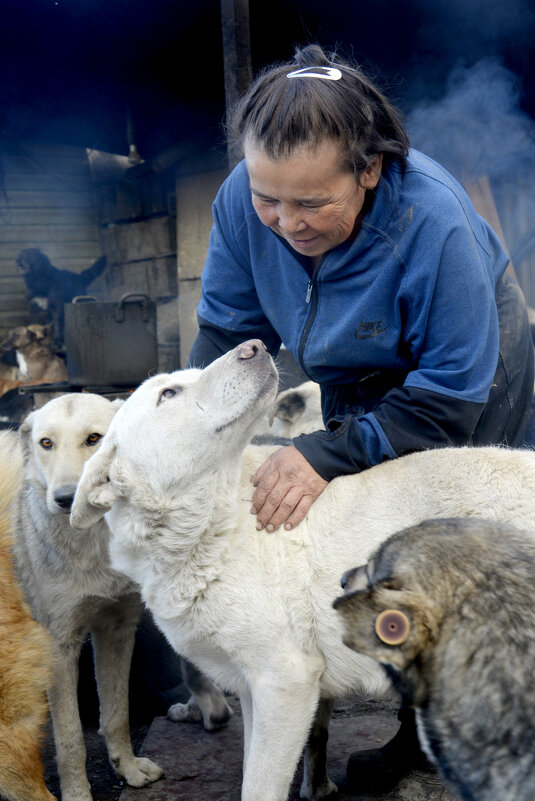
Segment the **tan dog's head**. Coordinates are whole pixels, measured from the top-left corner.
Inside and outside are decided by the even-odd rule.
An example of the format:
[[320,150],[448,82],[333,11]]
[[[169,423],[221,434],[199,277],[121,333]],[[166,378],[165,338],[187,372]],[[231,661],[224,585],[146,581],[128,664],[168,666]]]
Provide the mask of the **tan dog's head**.
[[71,393],[53,399],[29,415],[20,426],[20,437],[26,474],[30,481],[41,487],[46,497],[46,504],[50,514],[69,514],[77,485],[85,463],[98,449],[114,415],[123,401],[111,401],[99,395],[87,393]]
[[22,352],[29,346],[37,342],[42,345],[51,346],[51,327],[48,325],[32,324],[28,326],[18,326],[10,331],[1,346],[3,351],[16,350]]

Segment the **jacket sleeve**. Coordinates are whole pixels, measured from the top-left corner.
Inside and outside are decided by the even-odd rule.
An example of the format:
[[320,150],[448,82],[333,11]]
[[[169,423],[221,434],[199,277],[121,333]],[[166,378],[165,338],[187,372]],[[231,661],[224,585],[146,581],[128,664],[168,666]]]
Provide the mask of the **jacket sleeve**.
[[375,411],[362,417],[346,416],[338,427],[331,431],[321,431],[299,436],[292,442],[317,472],[327,481],[339,475],[357,473],[386,459],[429,448],[464,445],[469,442],[484,407],[484,403],[474,403],[449,397],[427,390],[410,387],[400,387],[390,391]]
[[238,331],[231,331],[217,326],[198,316],[199,331],[190,352],[187,366],[201,368],[205,367],[230,350],[249,339],[262,339],[270,354],[275,358],[280,348],[280,341],[269,324],[251,329]]
[[374,409],[360,416],[339,417],[334,430],[314,433],[295,440],[294,444],[322,477],[329,480],[338,475],[358,472],[388,459],[431,448],[469,445],[489,394],[498,361],[499,329],[494,290],[484,265],[489,256],[480,250],[478,259],[471,255],[475,250],[462,227],[453,227],[443,246],[439,262],[433,270],[408,269],[405,293],[408,311],[404,333],[404,345],[412,349],[414,365],[403,384],[386,392]]

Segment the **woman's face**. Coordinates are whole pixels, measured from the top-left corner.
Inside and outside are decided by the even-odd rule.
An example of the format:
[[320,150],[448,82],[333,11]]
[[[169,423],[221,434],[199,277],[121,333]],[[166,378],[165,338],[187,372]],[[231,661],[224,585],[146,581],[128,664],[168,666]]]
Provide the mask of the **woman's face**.
[[253,205],[261,221],[272,230],[286,240],[297,252],[310,257],[319,257],[351,237],[355,229],[357,218],[363,206],[366,190],[375,188],[380,177],[382,157],[378,155],[372,163],[361,175],[359,179],[342,167],[342,160],[339,147],[332,141],[327,140],[313,149],[306,147],[299,148],[290,157],[274,161],[250,142],[245,147],[245,156],[249,174]]

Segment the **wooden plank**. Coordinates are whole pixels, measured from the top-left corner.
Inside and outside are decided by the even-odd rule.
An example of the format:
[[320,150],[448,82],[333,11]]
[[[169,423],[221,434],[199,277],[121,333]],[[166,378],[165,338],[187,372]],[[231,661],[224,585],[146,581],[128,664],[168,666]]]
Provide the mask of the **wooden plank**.
[[[498,236],[508,255],[510,254],[496,207],[488,176],[482,175],[476,178],[464,174],[463,179],[463,184],[479,215],[485,219],[491,226]],[[506,272],[510,275],[518,282],[514,266],[511,261],[509,261]]]
[[28,241],[55,242],[60,241],[64,243],[71,242],[85,242],[89,241],[94,242],[97,238],[98,232],[95,226],[88,224],[84,225],[0,225],[0,244],[11,242],[24,242]]
[[169,217],[162,217],[142,221],[111,226],[102,230],[103,250],[108,256],[111,262],[121,264],[160,257],[171,256],[176,253],[176,241],[175,220]]
[[[90,263],[101,255],[101,251],[97,242],[88,241],[68,243],[69,247],[65,247],[61,241],[53,242],[44,242],[36,240],[21,242],[7,242],[2,247],[2,255],[3,259],[12,260],[16,259],[21,249],[28,247],[34,247],[43,251],[51,260],[55,266],[61,266],[59,262],[67,260],[82,262],[87,259]],[[72,258],[75,253],[75,259]]]
[[[226,107],[227,111],[232,107],[238,98],[250,85],[252,78],[251,53],[249,18],[249,0],[220,0],[223,49],[225,96]],[[229,168],[234,167],[240,157],[229,148],[228,154]]]
[[28,312],[28,305],[25,297],[20,296],[6,295],[1,294],[0,297],[0,313],[3,317],[4,312],[9,311],[9,312],[26,313]]
[[0,195],[0,226],[11,225],[91,225],[97,226],[96,212],[92,209],[84,208],[67,208],[63,207],[49,208],[5,208]]
[[4,330],[10,330],[15,327],[22,325],[29,325],[32,319],[29,309],[24,312],[16,310],[14,311],[7,310],[2,313],[1,320],[1,324]]
[[[86,256],[79,257],[76,253],[70,253],[51,256],[50,253],[42,249],[51,260],[53,265],[61,269],[68,269],[74,272],[80,272],[93,264],[96,259],[102,254],[96,245],[94,252]],[[16,264],[16,256],[20,251],[19,249],[14,257],[8,258],[0,258],[0,274],[4,280],[20,280],[21,284],[24,284],[23,280],[18,271]],[[0,251],[4,256],[4,248]]]
[[24,142],[3,140],[2,144],[1,151],[7,155],[24,155],[37,161],[47,157],[55,159],[73,159],[87,161],[86,149],[78,146],[37,141],[35,142],[30,141]]
[[78,176],[84,178],[89,176],[89,166],[86,158],[74,157],[63,157],[59,160],[57,156],[48,156],[40,155],[33,159],[29,156],[18,154],[5,154],[0,146],[0,162],[3,175],[8,176],[13,175],[26,176],[38,173],[47,174],[60,174],[64,176]]
[[92,194],[92,185],[90,181],[89,175],[66,175],[46,173],[20,174],[8,173],[4,173],[3,178],[2,187],[2,191],[49,191],[61,193],[65,191],[86,192]]
[[91,293],[110,301],[118,300],[122,295],[128,292],[138,292],[146,294],[154,298],[176,296],[178,292],[178,281],[176,255],[144,260],[121,264],[112,264],[110,268],[91,284]]
[[57,192],[38,191],[29,193],[19,190],[5,192],[0,197],[0,209],[7,207],[22,208],[58,208],[58,200],[61,199],[61,207],[72,208],[84,208],[91,209],[93,206],[93,197],[89,194],[74,192],[65,192],[59,197]]
[[21,294],[26,295],[26,286],[22,277],[20,276],[7,276],[0,273],[0,294],[4,295]]

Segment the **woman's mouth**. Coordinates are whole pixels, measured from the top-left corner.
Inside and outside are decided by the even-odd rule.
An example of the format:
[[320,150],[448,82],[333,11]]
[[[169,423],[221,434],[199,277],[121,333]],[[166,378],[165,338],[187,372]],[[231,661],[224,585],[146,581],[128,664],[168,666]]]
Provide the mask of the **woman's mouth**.
[[299,239],[288,237],[288,241],[294,248],[298,248],[305,249],[313,246],[316,242],[318,237],[314,236],[306,239]]

